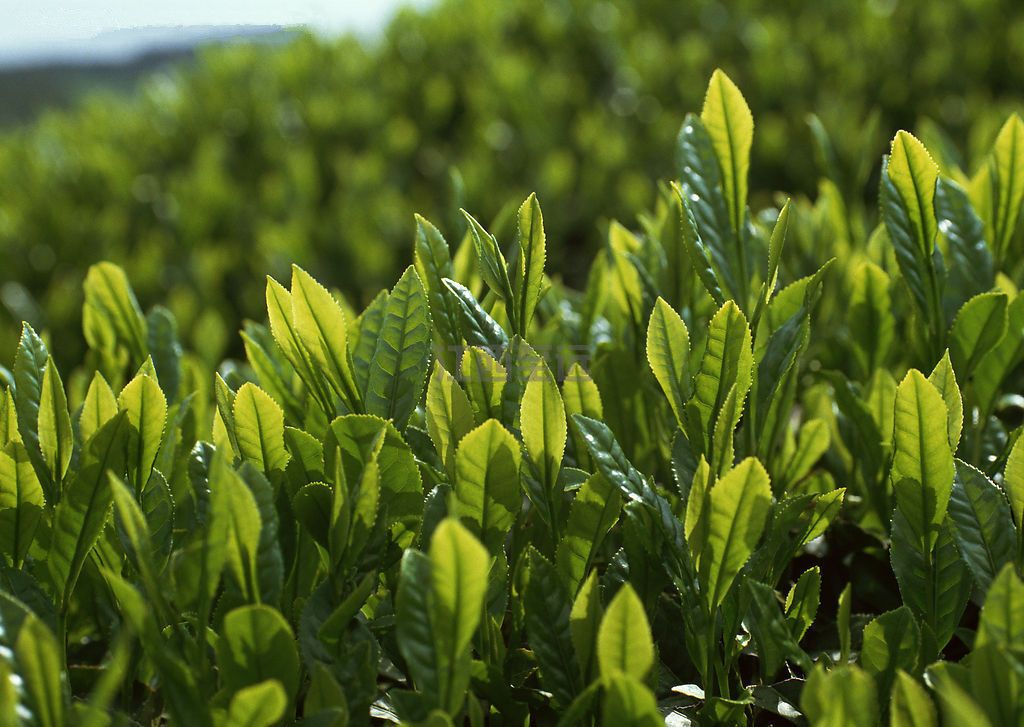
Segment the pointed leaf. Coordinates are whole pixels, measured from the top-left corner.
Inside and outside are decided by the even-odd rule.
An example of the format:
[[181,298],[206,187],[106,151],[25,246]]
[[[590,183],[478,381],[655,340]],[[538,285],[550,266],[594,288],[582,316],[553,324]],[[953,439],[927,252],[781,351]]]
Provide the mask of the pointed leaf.
[[240,451],[243,458],[251,462],[267,474],[276,471],[283,472],[290,457],[284,445],[284,414],[279,405],[265,392],[254,384],[247,382],[240,387],[234,399],[233,412],[234,425]]
[[890,279],[883,269],[871,262],[865,262],[852,271],[848,321],[850,332],[857,345],[852,347],[854,355],[864,373],[869,374],[885,364],[895,338],[895,318],[892,313],[892,303],[889,291]]
[[546,256],[546,247],[542,213],[536,194],[531,194],[522,204],[518,212],[518,240],[521,263],[515,270],[513,284],[519,310],[516,317],[520,327],[518,332],[525,337],[544,288],[544,267]]
[[891,475],[898,503],[914,533],[922,542],[922,550],[929,551],[936,541],[939,526],[944,518],[952,487],[954,471],[953,459],[948,440],[947,409],[939,391],[918,370],[911,370],[898,387],[895,408],[894,454]]
[[38,424],[43,385],[44,372],[49,355],[45,345],[42,340],[27,323],[23,323],[15,359],[14,376],[16,386],[14,399],[17,416],[18,432],[35,467],[45,494],[49,501],[56,502],[60,497],[41,452]]
[[468,396],[455,379],[442,365],[439,361],[435,361],[434,370],[428,385],[426,401],[426,423],[428,433],[444,465],[452,472],[454,468],[455,451],[460,441],[474,426],[474,414]]
[[928,378],[929,382],[940,392],[946,404],[948,416],[948,438],[951,451],[956,452],[959,442],[964,418],[962,397],[949,356],[948,349],[943,357],[932,371]]
[[78,423],[78,430],[82,441],[87,442],[99,428],[117,414],[118,410],[117,399],[109,385],[100,373],[96,371],[87,391]]
[[1018,438],[1012,448],[1006,462],[1003,481],[1003,488],[1009,501],[1012,517],[1019,534],[1024,531],[1024,438]]
[[403,430],[420,399],[429,369],[429,357],[431,334],[428,305],[423,287],[414,269],[409,267],[391,292],[384,313],[376,349],[371,360],[365,396],[366,412],[392,419],[399,430]]
[[514,523],[521,504],[519,481],[520,449],[514,437],[497,420],[488,420],[463,438],[456,453],[456,476],[453,505],[455,514],[475,533],[479,533],[480,538],[492,553],[496,553],[502,546],[505,536]]
[[753,357],[750,333],[746,318],[733,301],[727,301],[711,319],[707,343],[700,368],[694,379],[694,393],[689,405],[695,408],[705,437],[709,436],[718,414],[731,388],[736,385],[739,400],[750,387],[753,368]]
[[938,168],[921,142],[905,131],[899,131],[892,141],[887,175],[903,200],[917,246],[926,257],[930,257],[937,230],[937,223],[934,210],[934,195],[939,173]]
[[989,168],[989,174],[994,188],[993,217],[991,221],[993,247],[998,261],[1004,260],[1016,228],[1024,193],[1024,123],[1018,115],[1014,114],[1009,118],[1000,131],[993,147]]
[[958,548],[976,581],[981,593],[985,593],[993,580],[1005,564],[1013,562],[1017,544],[1017,533],[1011,515],[1009,506],[1002,492],[982,472],[957,459],[956,466],[956,475],[949,504],[949,516],[955,530]]
[[42,489],[24,446],[20,443],[12,441],[0,451],[0,551],[9,558],[15,569],[19,568],[26,557],[43,514],[44,500]]
[[292,265],[291,298],[294,327],[303,346],[316,366],[325,374],[333,389],[351,410],[358,408],[360,403],[349,353],[347,338],[347,323],[341,307],[330,293],[324,287],[298,266]]
[[259,582],[257,570],[262,522],[259,509],[252,491],[233,468],[225,455],[219,449],[214,456],[210,469],[209,477],[214,513],[223,513],[226,545],[225,560],[241,590],[248,600],[259,601]]
[[63,384],[51,356],[45,365],[39,409],[39,442],[42,453],[54,481],[61,482],[66,474],[71,459],[73,443],[70,416]]
[[639,680],[644,680],[654,663],[654,652],[649,623],[642,604],[630,584],[626,583],[619,590],[609,605],[602,618],[597,641],[597,655],[601,676],[608,677],[621,673]]
[[567,427],[564,403],[556,382],[546,365],[542,361],[526,383],[521,404],[520,424],[523,443],[527,455],[534,466],[541,482],[552,520],[556,523],[560,522],[562,497],[559,474],[567,440]]
[[721,165],[724,191],[734,232],[739,235],[745,224],[745,217],[750,149],[752,144],[754,124],[752,115],[739,89],[720,69],[716,69],[710,80],[701,116]]
[[689,399],[690,387],[688,366],[689,354],[689,333],[683,320],[665,300],[659,297],[656,302],[648,324],[646,350],[648,363],[666,396],[678,423],[683,424],[685,402]]
[[167,413],[167,401],[157,382],[149,376],[139,374],[122,390],[118,398],[119,408],[127,413],[128,421],[132,433],[128,445],[128,457],[130,480],[139,493],[148,481],[162,441]]
[[950,351],[955,367],[965,379],[970,377],[980,362],[999,342],[1004,336],[1007,326],[1007,308],[1008,302],[1006,294],[1001,292],[981,293],[967,301],[960,310],[954,320],[950,333]]
[[711,490],[707,540],[702,550],[699,564],[701,582],[705,592],[705,601],[709,609],[715,609],[722,603],[736,576],[753,551],[763,531],[771,498],[771,491],[768,474],[756,458],[747,458],[724,476]]
[[113,263],[103,262],[90,266],[84,285],[86,306],[91,308],[106,318],[115,331],[119,340],[126,346],[134,359],[140,361],[145,358],[147,349],[146,323],[123,269]]

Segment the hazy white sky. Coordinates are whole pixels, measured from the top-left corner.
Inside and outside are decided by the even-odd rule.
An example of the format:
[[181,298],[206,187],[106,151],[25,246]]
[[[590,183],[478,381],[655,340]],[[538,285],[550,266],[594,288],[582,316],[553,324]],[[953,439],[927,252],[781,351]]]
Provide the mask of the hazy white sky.
[[[171,0],[167,2],[146,0],[0,0],[0,52],[90,38],[106,31],[145,26],[261,24],[308,25],[325,32],[350,30],[372,31],[399,6],[410,3],[406,0]],[[412,3],[423,5],[423,0]]]

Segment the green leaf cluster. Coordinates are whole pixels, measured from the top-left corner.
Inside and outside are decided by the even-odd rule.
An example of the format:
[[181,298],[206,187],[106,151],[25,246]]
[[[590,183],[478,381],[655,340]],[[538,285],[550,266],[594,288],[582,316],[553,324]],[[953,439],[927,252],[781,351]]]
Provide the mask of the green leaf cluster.
[[209,370],[184,351],[167,310],[143,311],[124,271],[106,262],[86,276],[83,322],[91,354],[62,375],[44,337],[24,323],[13,366],[0,374],[0,716],[33,724],[368,725],[383,720],[413,725],[746,723],[1018,725],[1024,716],[1024,442],[1019,421],[1024,329],[1013,242],[1018,239],[1014,118],[974,178],[945,170],[916,138],[900,131],[882,168],[879,223],[870,235],[835,238],[837,196],[789,200],[754,213],[747,192],[754,118],[736,85],[720,70],[712,76],[702,115],[687,117],[677,143],[684,165],[636,230],[613,222],[579,292],[545,272],[549,241],[537,196],[520,204],[512,235],[495,234],[467,214],[470,230],[452,249],[438,227],[418,217],[412,266],[361,309],[294,266],[288,287],[267,278],[265,323],[249,321],[240,335],[247,355]]

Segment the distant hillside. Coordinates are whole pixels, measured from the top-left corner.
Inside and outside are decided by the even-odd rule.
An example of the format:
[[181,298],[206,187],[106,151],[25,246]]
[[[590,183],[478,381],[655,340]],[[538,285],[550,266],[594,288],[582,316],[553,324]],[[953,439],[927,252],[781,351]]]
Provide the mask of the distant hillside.
[[16,54],[0,51],[0,129],[29,123],[45,110],[64,108],[72,105],[88,92],[102,89],[124,94],[132,91],[144,76],[171,65],[192,60],[199,49],[207,46],[237,42],[275,44],[286,42],[299,32],[279,26],[190,26],[171,28],[143,28],[106,32],[92,39],[70,42]]

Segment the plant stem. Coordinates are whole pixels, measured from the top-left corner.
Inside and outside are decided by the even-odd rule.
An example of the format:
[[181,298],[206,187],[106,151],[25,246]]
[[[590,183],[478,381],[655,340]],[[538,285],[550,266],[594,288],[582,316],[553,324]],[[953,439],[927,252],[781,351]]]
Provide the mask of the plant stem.
[[56,624],[57,630],[57,636],[61,661],[61,672],[67,674],[67,616],[66,607],[63,607],[58,611]]

